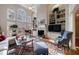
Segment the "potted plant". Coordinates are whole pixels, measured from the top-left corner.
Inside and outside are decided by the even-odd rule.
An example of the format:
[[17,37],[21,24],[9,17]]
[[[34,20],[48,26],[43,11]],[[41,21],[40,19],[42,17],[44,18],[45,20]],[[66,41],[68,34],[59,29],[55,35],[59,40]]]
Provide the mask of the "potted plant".
[[15,24],[14,24],[9,27],[13,30],[12,31],[14,34],[11,35],[15,35],[16,31],[16,29],[19,27]]
[[17,28],[19,27],[15,24],[13,25],[11,25],[10,28]]

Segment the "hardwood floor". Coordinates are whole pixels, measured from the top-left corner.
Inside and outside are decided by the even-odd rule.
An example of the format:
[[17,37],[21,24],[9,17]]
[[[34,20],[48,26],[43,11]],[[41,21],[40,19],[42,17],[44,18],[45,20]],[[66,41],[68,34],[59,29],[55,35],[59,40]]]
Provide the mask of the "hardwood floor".
[[76,51],[73,51],[74,56],[75,55],[79,55],[79,49],[76,49]]
[[76,46],[76,50],[70,50],[70,52],[67,52],[69,56],[70,55],[79,55],[79,38],[78,39],[77,37],[75,42],[77,47],[78,45],[78,49]]
[[79,55],[79,49],[75,49],[77,50],[70,50],[70,52],[67,52],[66,55]]
[[75,41],[76,45],[77,46],[79,47],[79,37],[78,38],[77,37]]

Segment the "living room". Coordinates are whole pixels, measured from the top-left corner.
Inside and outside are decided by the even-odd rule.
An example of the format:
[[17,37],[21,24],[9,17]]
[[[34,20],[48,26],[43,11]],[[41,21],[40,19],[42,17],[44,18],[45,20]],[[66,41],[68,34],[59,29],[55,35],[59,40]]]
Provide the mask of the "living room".
[[[77,9],[79,8],[78,5],[79,4],[72,4],[74,5],[70,4],[0,4],[0,34],[4,35],[6,37],[5,41],[4,38],[0,43],[0,54],[3,55],[68,55],[77,54],[75,53],[74,53],[76,49],[75,40],[75,27],[74,18],[73,18]],[[70,38],[66,37],[68,41],[64,41],[67,43],[64,45],[63,37],[65,36],[70,36],[68,37]],[[62,43],[59,42],[59,38],[57,37],[62,36],[62,38],[60,38],[60,41],[62,41]],[[28,38],[29,36],[31,38]],[[27,40],[24,39],[26,39],[27,37]],[[66,35],[65,33],[66,31]],[[64,35],[61,35],[62,34]],[[21,38],[18,38],[19,37]],[[63,45],[65,46],[62,46]]]

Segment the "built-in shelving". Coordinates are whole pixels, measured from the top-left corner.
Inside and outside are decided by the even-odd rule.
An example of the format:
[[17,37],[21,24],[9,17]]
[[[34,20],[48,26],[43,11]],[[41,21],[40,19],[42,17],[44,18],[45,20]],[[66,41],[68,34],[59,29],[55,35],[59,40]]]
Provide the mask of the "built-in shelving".
[[60,8],[61,6],[54,8],[51,13],[50,15],[49,13],[49,25],[61,25],[61,30],[65,30],[65,8]]

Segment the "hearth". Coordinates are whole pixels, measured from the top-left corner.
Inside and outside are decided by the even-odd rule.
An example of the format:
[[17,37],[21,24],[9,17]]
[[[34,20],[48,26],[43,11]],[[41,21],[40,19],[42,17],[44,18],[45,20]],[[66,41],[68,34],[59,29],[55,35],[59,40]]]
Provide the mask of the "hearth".
[[44,30],[38,30],[38,36],[41,37],[44,35]]

